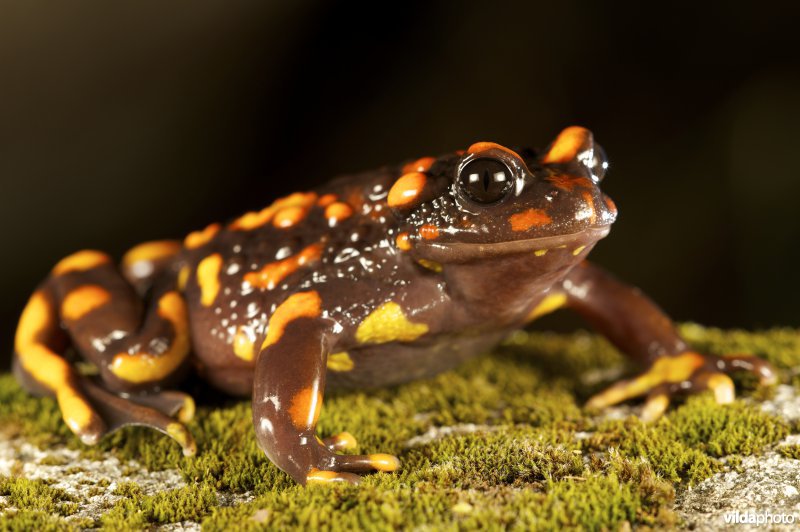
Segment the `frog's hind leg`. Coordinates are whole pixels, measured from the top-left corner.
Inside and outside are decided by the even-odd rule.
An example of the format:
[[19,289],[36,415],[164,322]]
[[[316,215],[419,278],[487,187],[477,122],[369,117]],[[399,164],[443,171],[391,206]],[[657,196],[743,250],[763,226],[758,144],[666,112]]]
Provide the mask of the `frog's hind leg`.
[[[142,425],[152,427],[176,439],[183,447],[185,454],[194,454],[194,441],[182,424],[169,416],[176,413],[180,421],[189,421],[194,410],[194,404],[190,397],[179,392],[155,392],[159,388],[176,383],[188,367],[189,339],[186,306],[180,294],[167,284],[150,288],[151,300],[146,311],[142,301],[106,255],[95,251],[83,251],[62,260],[31,299],[22,316],[16,337],[15,365],[23,383],[34,392],[56,395],[66,423],[86,443],[94,443],[104,434],[126,425]],[[70,339],[77,351],[98,366],[102,382],[81,377],[63,357],[65,339]]]

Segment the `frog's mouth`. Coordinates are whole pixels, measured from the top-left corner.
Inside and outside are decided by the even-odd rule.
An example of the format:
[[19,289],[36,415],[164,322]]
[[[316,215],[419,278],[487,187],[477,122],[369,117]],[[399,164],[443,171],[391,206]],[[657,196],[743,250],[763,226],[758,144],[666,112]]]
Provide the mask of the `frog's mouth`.
[[610,225],[590,226],[578,232],[544,237],[486,244],[466,243],[443,243],[423,241],[418,243],[416,249],[417,253],[427,259],[444,263],[456,263],[523,253],[532,253],[541,256],[552,250],[565,251],[577,255],[586,247],[609,235]]

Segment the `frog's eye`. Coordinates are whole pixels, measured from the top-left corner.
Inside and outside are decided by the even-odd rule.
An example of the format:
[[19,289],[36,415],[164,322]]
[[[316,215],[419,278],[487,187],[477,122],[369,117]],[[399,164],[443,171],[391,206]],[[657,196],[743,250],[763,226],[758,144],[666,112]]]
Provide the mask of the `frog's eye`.
[[479,203],[494,203],[504,198],[513,185],[512,173],[506,165],[497,159],[485,158],[479,158],[471,161],[461,169],[458,178],[459,185],[465,194],[471,199]]
[[599,183],[604,177],[607,171],[609,165],[607,157],[605,152],[599,144],[593,143],[592,148],[578,155],[578,159],[584,164],[589,171],[592,179],[595,183]]

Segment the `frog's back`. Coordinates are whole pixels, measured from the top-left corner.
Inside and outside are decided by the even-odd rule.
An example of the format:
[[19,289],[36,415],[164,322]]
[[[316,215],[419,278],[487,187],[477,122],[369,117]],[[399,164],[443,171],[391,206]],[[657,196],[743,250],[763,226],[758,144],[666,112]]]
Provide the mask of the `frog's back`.
[[[214,384],[230,392],[245,395],[250,391],[254,359],[265,337],[267,323],[277,307],[292,294],[305,289],[327,287],[334,281],[338,287],[381,284],[396,271],[395,249],[389,243],[396,231],[396,222],[385,203],[389,188],[400,173],[400,168],[385,168],[378,171],[339,178],[314,191],[292,193],[259,211],[249,212],[226,225],[213,224],[188,236],[179,263],[179,282],[182,286],[189,310],[194,350],[204,376]],[[342,303],[354,295],[340,287]]]

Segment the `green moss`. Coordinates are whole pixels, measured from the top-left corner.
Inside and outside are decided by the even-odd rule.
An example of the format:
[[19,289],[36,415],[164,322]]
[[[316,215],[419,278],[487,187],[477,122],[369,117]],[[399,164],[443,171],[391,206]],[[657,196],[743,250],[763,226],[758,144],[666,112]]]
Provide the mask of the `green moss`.
[[777,450],[784,456],[790,458],[796,459],[800,459],[800,445],[796,444],[791,445],[787,445],[779,446]]
[[63,490],[51,487],[41,480],[32,480],[15,477],[0,477],[0,496],[7,496],[9,505],[19,510],[33,510],[66,516],[75,513],[74,505],[70,504],[73,499]]
[[116,493],[126,496],[114,504],[112,508],[101,517],[100,524],[103,529],[116,530],[143,528],[153,525],[171,523],[190,520],[199,522],[217,503],[217,499],[214,489],[205,484],[188,486],[184,488],[162,492],[150,496],[142,495],[138,487],[134,487],[129,485],[122,489],[123,493]]
[[77,526],[62,519],[45,512],[37,510],[21,510],[7,513],[0,521],[0,531],[7,532],[28,532],[32,531],[43,532],[60,532],[78,530]]
[[[79,527],[115,529],[145,528],[186,520],[201,521],[205,530],[295,528],[394,530],[400,528],[455,530],[477,528],[545,529],[582,528],[615,530],[632,526],[660,528],[674,526],[675,517],[670,508],[675,492],[726,468],[737,468],[742,456],[757,453],[799,429],[742,402],[720,407],[706,394],[674,406],[660,422],[646,425],[635,419],[599,422],[580,408],[585,399],[609,383],[581,379],[587,371],[624,367],[624,360],[604,339],[584,333],[569,335],[518,332],[493,355],[481,357],[439,377],[385,390],[328,394],[318,427],[321,437],[347,430],[358,438],[358,453],[388,452],[399,456],[403,465],[398,473],[366,476],[360,486],[301,488],[269,462],[256,444],[248,401],[231,401],[218,405],[201,405],[190,427],[198,442],[198,456],[186,459],[175,442],[150,429],[124,428],[92,448],[85,447],[66,430],[53,400],[28,397],[9,375],[0,375],[0,423],[6,436],[22,435],[43,447],[59,443],[81,450],[85,457],[101,457],[110,452],[122,460],[134,459],[150,470],[178,468],[188,487],[147,496],[134,482],[118,482],[113,493],[120,497],[97,523],[81,522]],[[63,520],[83,503],[44,483],[0,478],[0,495],[7,495],[0,529],[53,529],[79,525]],[[800,333],[782,329],[763,333],[725,332],[687,324],[682,330],[698,349],[715,353],[751,352],[766,357],[781,369],[800,368]],[[217,492],[254,494],[253,502],[218,508]],[[417,438],[436,427],[456,427],[451,435],[431,440]],[[101,478],[86,497],[102,494],[111,482]],[[778,448],[787,456],[797,457],[799,445]],[[765,398],[770,391],[758,390],[753,397]],[[124,466],[123,475],[134,473],[137,468]],[[41,461],[55,466],[58,459]]]

